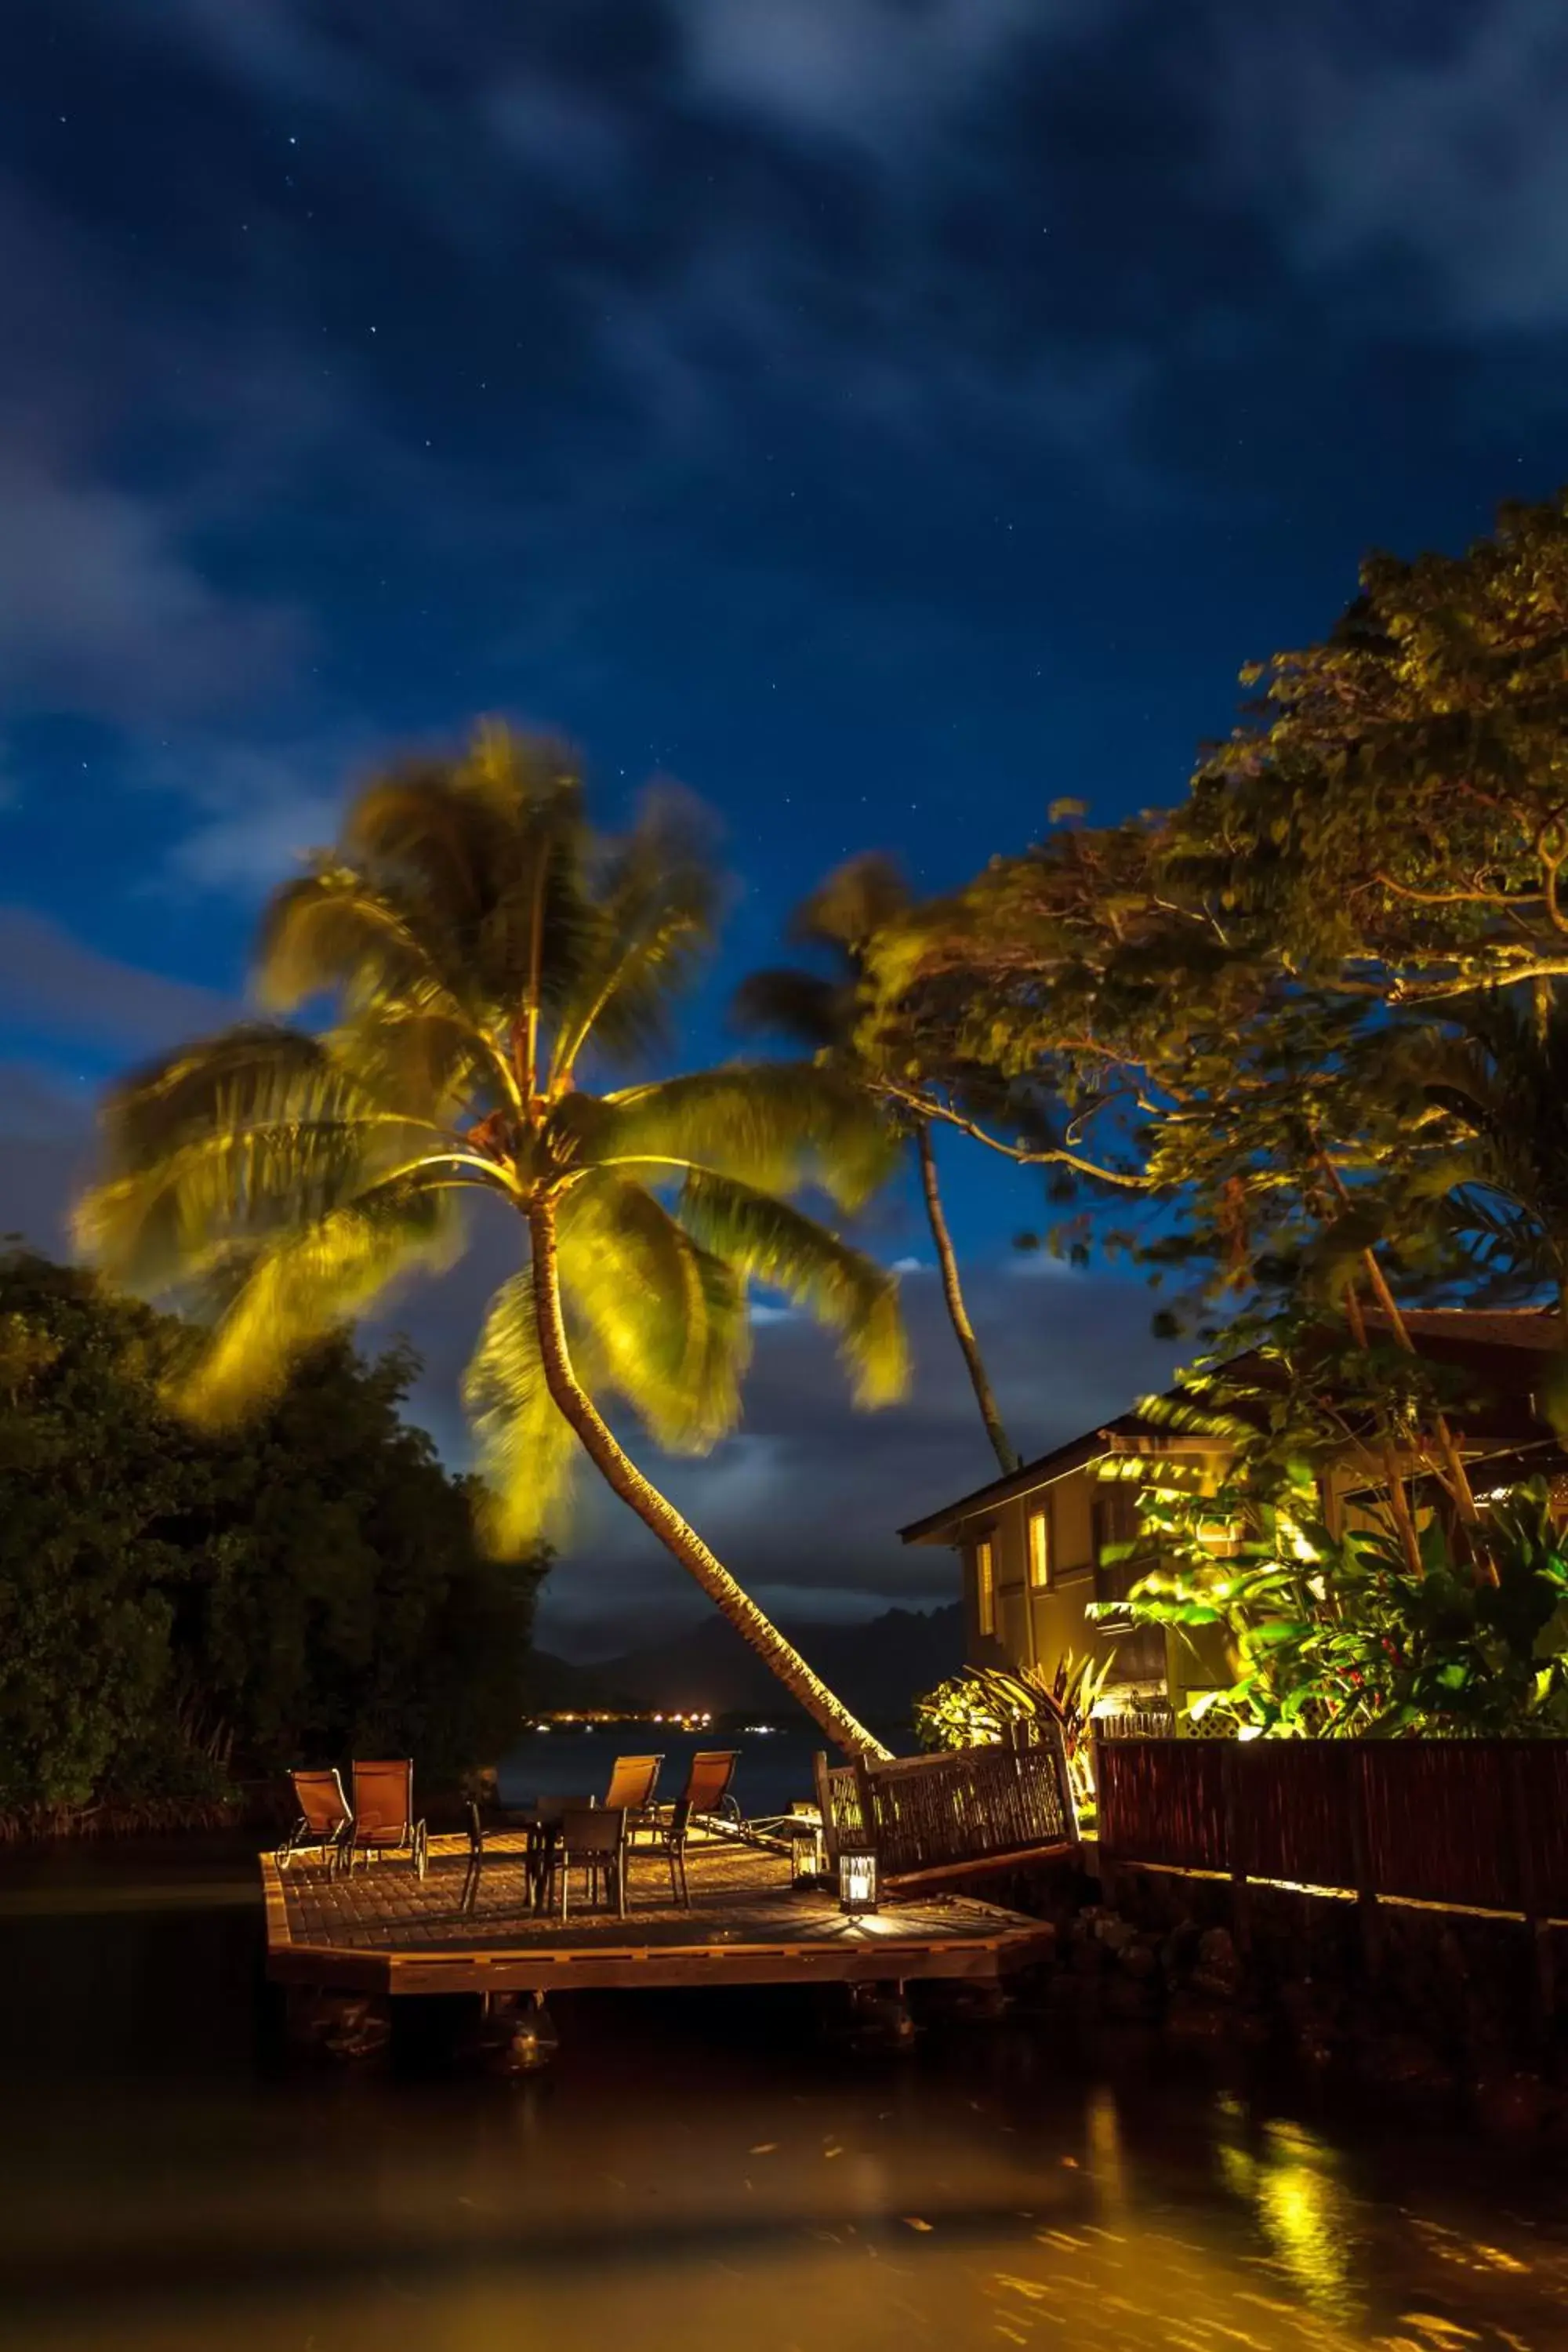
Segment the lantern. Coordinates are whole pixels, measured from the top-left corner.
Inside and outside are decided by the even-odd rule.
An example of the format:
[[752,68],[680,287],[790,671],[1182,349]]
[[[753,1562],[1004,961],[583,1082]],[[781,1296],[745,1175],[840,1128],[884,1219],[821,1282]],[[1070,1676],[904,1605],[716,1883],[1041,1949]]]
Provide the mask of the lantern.
[[879,1898],[878,1856],[873,1849],[863,1847],[847,1847],[841,1844],[838,1858],[839,1900],[842,1912],[851,1917],[877,1911]]
[[798,1802],[793,1805],[786,1827],[792,1843],[795,1884],[798,1887],[814,1886],[826,1873],[826,1859],[821,1813],[816,1807]]

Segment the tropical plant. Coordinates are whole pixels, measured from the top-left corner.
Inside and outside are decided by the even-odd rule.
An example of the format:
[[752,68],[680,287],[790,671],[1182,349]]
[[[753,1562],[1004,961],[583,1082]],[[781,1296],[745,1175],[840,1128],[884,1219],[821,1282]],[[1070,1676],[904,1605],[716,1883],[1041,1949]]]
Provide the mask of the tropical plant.
[[1331,1533],[1321,1520],[1278,1507],[1263,1514],[1258,1531],[1226,1561],[1207,1560],[1149,1577],[1134,1589],[1130,1609],[1139,1622],[1222,1629],[1234,1659],[1233,1684],[1198,1696],[1189,1704],[1193,1719],[1249,1737],[1562,1735],[1568,1730],[1568,1552],[1552,1521],[1546,1486],[1538,1480],[1488,1506],[1487,1543],[1496,1579],[1479,1579],[1436,1517],[1421,1531],[1419,1573],[1409,1572],[1400,1543],[1380,1527]]
[[1079,1811],[1093,1807],[1094,1790],[1089,1744],[1090,1721],[1114,1663],[1114,1653],[1099,1661],[1088,1654],[1077,1658],[1070,1651],[1062,1655],[1049,1678],[1036,1665],[1013,1669],[967,1666],[914,1702],[915,1726],[923,1748],[953,1749],[1000,1743],[1007,1738],[1037,1739],[1047,1726],[1060,1730]]
[[186,1411],[210,1423],[237,1418],[276,1391],[302,1348],[383,1300],[400,1276],[447,1268],[465,1243],[465,1202],[508,1209],[525,1229],[529,1260],[492,1297],[465,1385],[487,1489],[486,1533],[503,1553],[559,1525],[579,1447],[838,1745],[881,1752],[625,1450],[598,1400],[618,1398],[666,1450],[704,1451],[737,1420],[752,1281],[776,1287],[835,1330],[858,1402],[880,1404],[901,1392],[907,1367],[895,1278],[792,1202],[809,1184],[847,1208],[861,1202],[886,1174],[889,1145],[873,1105],[838,1072],[806,1063],[742,1065],[590,1092],[583,1073],[647,1053],[711,936],[717,885],[689,803],[655,798],[621,838],[591,831],[576,768],[556,747],[491,726],[458,759],[398,768],[369,782],[349,809],[339,843],[275,896],[262,923],[257,970],[262,1001],[280,1012],[330,999],[337,1017],[321,1029],[257,1021],[177,1052],[114,1089],[103,1113],[103,1172],[79,1207],[78,1237],[98,1264],[139,1288],[172,1287],[205,1315],[209,1337],[178,1391]]
[[795,967],[760,969],[744,979],[735,998],[736,1018],[748,1029],[779,1032],[815,1053],[825,1065],[847,1075],[884,1113],[896,1135],[908,1139],[917,1160],[925,1211],[942,1284],[944,1301],[989,1441],[1005,1475],[1018,1469],[1022,1459],[1008,1436],[963,1291],[957,1258],[942,1197],[931,1130],[940,1111],[922,1078],[908,1034],[888,1024],[868,1024],[864,996],[868,963],[878,939],[909,919],[912,903],[902,877],[889,860],[868,854],[840,866],[798,909],[790,927],[796,940],[827,950],[836,967],[829,975]]

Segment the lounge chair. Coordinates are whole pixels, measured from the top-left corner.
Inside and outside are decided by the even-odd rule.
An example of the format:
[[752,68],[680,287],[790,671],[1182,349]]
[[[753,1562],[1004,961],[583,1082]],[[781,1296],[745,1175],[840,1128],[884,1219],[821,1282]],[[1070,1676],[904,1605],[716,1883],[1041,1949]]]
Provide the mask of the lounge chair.
[[735,1801],[730,1793],[739,1759],[739,1751],[697,1751],[691,1759],[685,1785],[676,1807],[686,1806],[689,1819],[703,1822],[720,1818],[738,1825],[740,1818]]
[[658,1755],[616,1758],[608,1790],[604,1801],[605,1810],[621,1810],[626,1813],[628,1840],[634,1840],[639,1829],[647,1827],[652,1819],[653,1801],[663,1758]]
[[413,1818],[413,1764],[407,1759],[353,1763],[353,1821],[343,1842],[343,1853],[351,1872],[355,1854],[406,1852],[419,1878],[425,1878],[427,1860],[427,1834],[425,1822]]
[[352,1815],[337,1769],[320,1770],[290,1770],[289,1777],[300,1815],[276,1850],[276,1861],[280,1869],[309,1850],[315,1849],[325,1862],[330,1874],[335,1871],[342,1856],[343,1839],[352,1823]]
[[606,1895],[614,1897],[620,1918],[626,1916],[627,1815],[625,1810],[598,1807],[568,1809],[562,1814],[560,1832],[550,1856],[550,1878],[544,1892],[546,1908],[552,1892],[558,1897],[558,1915],[563,1922],[568,1916],[569,1885],[573,1866],[581,1866],[586,1874],[589,1902],[597,1901],[602,1880]]

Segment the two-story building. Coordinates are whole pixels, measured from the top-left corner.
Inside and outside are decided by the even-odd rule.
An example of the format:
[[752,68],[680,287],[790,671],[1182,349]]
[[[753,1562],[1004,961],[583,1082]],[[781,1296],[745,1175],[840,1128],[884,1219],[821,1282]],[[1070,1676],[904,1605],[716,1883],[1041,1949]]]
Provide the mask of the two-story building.
[[[1225,1441],[1178,1433],[1131,1412],[928,1514],[900,1531],[905,1543],[952,1546],[962,1559],[969,1658],[974,1664],[1038,1666],[1050,1675],[1065,1654],[1115,1656],[1115,1687],[1128,1698],[1167,1698],[1178,1707],[1194,1692],[1226,1678],[1220,1647],[1153,1625],[1110,1636],[1085,1615],[1089,1602],[1121,1601],[1146,1566],[1107,1557],[1138,1532],[1136,1485],[1115,1475],[1117,1457],[1159,1454],[1188,1464],[1200,1486],[1219,1476],[1228,1454]],[[1420,1354],[1462,1372],[1473,1399],[1455,1433],[1476,1484],[1496,1486],[1539,1473],[1561,1483],[1568,1473],[1568,1459],[1535,1402],[1542,1363],[1564,1343],[1562,1318],[1536,1311],[1412,1310],[1403,1319]],[[1327,1466],[1324,1501],[1331,1521],[1373,1498],[1363,1478],[1342,1465]]]

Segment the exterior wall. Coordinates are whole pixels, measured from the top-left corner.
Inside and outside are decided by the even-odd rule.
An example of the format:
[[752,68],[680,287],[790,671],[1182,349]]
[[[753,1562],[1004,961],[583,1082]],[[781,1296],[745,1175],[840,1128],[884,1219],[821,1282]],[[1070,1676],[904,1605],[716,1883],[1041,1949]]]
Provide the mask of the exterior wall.
[[[1097,1600],[1115,1598],[1115,1570],[1104,1570],[1097,1556],[1097,1504],[1105,1517],[1108,1489],[1091,1463],[1026,1494],[991,1506],[960,1528],[970,1662],[973,1664],[1017,1668],[1035,1665],[1050,1674],[1065,1654],[1104,1659],[1120,1651],[1129,1683],[1163,1684],[1178,1705],[1189,1693],[1226,1678],[1222,1660],[1194,1656],[1189,1643],[1151,1628],[1119,1643],[1089,1622],[1085,1610]],[[1043,1508],[1048,1527],[1048,1577],[1043,1587],[1030,1583],[1029,1517]],[[994,1588],[994,1628],[988,1634],[982,1627],[976,1549],[983,1540],[991,1544]]]

